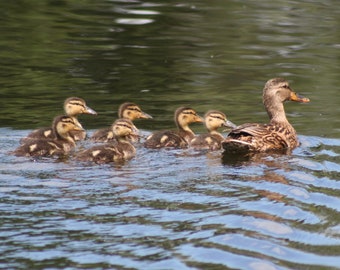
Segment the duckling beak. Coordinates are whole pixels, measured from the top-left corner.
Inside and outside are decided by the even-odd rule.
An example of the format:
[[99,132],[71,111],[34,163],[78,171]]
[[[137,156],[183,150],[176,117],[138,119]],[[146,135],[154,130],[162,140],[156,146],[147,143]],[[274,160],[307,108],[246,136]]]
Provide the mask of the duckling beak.
[[150,115],[144,112],[142,112],[140,116],[141,119],[151,119],[154,118]]
[[90,108],[91,107],[85,106],[85,110],[84,113],[87,114],[97,115],[97,112]]
[[204,122],[204,118],[200,117],[202,116],[196,115],[196,119],[195,120],[197,121],[194,121],[200,123]]
[[298,94],[294,92],[291,92],[290,96],[290,100],[293,101],[304,103],[308,103],[310,100],[311,99],[301,96]]
[[77,125],[72,129],[75,131],[85,131],[85,129]]
[[224,124],[225,127],[233,128],[232,129],[237,127],[234,123],[228,120],[226,120],[226,122]]

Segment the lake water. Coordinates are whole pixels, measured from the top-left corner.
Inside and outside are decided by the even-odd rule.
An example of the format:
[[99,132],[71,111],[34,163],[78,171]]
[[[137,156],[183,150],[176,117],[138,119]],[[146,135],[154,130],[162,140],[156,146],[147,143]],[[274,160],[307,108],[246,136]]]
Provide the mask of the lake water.
[[[221,1],[137,1],[24,1],[1,2],[0,47],[0,125],[0,269],[269,269],[340,269],[340,47],[340,10],[336,0],[302,1]],[[152,150],[137,146],[137,157],[123,164],[93,165],[76,162],[71,158],[67,160],[48,158],[37,160],[12,156],[7,153],[19,146],[19,140],[35,128],[50,125],[54,116],[62,113],[62,102],[69,96],[83,97],[89,106],[98,112],[97,116],[80,116],[80,121],[90,134],[97,128],[109,126],[116,118],[118,105],[126,101],[135,102],[155,118],[151,120],[135,120],[136,125],[145,136],[155,130],[174,127],[173,114],[178,106],[192,106],[202,115],[209,109],[221,110],[236,124],[268,121],[261,99],[262,89],[266,80],[278,76],[285,77],[295,91],[311,99],[309,104],[286,103],[285,108],[289,119],[298,132],[301,145],[289,155],[257,155],[245,161],[223,156],[221,152],[201,153],[190,150]],[[204,126],[192,125],[196,133],[204,132]],[[78,147],[89,147],[89,142],[83,142]]]

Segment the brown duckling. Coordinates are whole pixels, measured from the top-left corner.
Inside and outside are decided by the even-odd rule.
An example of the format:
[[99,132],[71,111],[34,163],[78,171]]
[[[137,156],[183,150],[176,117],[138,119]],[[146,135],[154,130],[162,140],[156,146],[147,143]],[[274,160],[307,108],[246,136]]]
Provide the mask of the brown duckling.
[[226,152],[236,153],[239,152],[263,152],[273,150],[293,149],[299,145],[299,144],[296,132],[292,125],[287,120],[283,104],[286,101],[293,101],[305,103],[309,102],[310,99],[300,96],[291,89],[287,81],[282,78],[274,78],[266,82],[263,91],[263,103],[270,119],[269,124],[250,123],[244,124],[233,129],[222,143],[222,145]]
[[[95,115],[97,114],[94,110],[87,106],[85,101],[83,99],[76,97],[69,97],[64,102],[64,110],[67,116],[71,117],[76,125],[82,130],[74,131],[71,134],[76,141],[84,140],[86,136],[86,132],[76,117],[80,114],[91,114]],[[40,139],[53,139],[54,134],[52,127],[48,127],[44,128],[40,128],[35,130],[26,137],[20,140],[22,144],[30,140],[35,139],[33,140]]]
[[[121,118],[127,119],[131,121],[133,121],[137,119],[150,119],[153,117],[152,116],[142,111],[140,107],[137,104],[129,102],[128,102],[121,104],[118,111],[118,117]],[[100,129],[94,132],[90,139],[95,142],[109,142],[116,139],[112,131],[111,127],[109,127],[107,128]],[[130,137],[131,141],[135,142],[137,137]]]
[[111,127],[111,131],[116,139],[111,142],[104,145],[100,145],[94,146],[89,149],[83,151],[76,155],[76,159],[80,161],[91,161],[97,163],[106,163],[127,160],[133,158],[136,154],[136,150],[134,146],[130,142],[128,138],[132,135],[132,136],[137,135],[138,130],[130,120],[121,118],[116,120]]
[[210,110],[205,114],[204,118],[204,122],[207,129],[209,133],[203,134],[198,135],[193,138],[190,143],[190,147],[192,147],[197,150],[211,150],[213,151],[221,149],[221,143],[224,139],[221,133],[217,132],[218,128],[225,127],[234,128],[237,126],[228,120],[225,114],[219,111],[214,110]]
[[197,122],[203,122],[203,119],[196,112],[196,111],[191,108],[187,107],[180,107],[175,111],[174,120],[178,129],[177,131],[171,131],[167,130],[163,131],[158,131],[152,134],[148,137],[144,143],[145,148],[161,148],[165,147],[170,148],[187,148],[188,144],[195,136],[194,132],[190,129],[189,124]]
[[16,149],[12,154],[19,156],[29,156],[40,157],[45,156],[64,155],[68,153],[76,146],[74,138],[71,134],[71,132],[82,131],[83,129],[77,125],[72,117],[68,116],[58,116],[53,119],[52,130],[53,134],[52,138],[32,139],[27,141]]

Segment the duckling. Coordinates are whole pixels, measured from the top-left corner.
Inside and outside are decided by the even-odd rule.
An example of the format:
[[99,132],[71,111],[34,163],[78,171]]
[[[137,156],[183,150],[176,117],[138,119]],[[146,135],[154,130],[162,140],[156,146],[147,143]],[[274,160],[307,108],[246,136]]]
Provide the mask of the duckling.
[[71,132],[72,135],[76,141],[80,141],[85,139],[87,135],[86,132],[78,120],[77,116],[80,114],[86,114],[97,115],[97,112],[92,109],[86,105],[86,103],[83,99],[75,97],[71,97],[71,98],[66,99],[64,103],[64,109],[67,115],[73,118],[74,122],[81,128],[84,130],[82,131],[75,131]]
[[282,78],[274,78],[267,81],[263,90],[263,103],[270,119],[269,124],[249,123],[244,124],[233,129],[222,143],[222,145],[226,153],[260,152],[264,152],[272,150],[280,150],[289,149],[291,150],[297,147],[299,143],[296,132],[292,125],[287,120],[283,104],[286,101],[292,101],[306,103],[311,101],[307,98],[300,96],[291,89],[288,82]]
[[136,150],[134,146],[130,142],[128,138],[132,135],[132,136],[138,134],[138,131],[134,124],[128,119],[119,118],[121,119],[116,120],[111,127],[111,131],[115,138],[115,141],[113,141],[104,145],[98,145],[91,148],[83,151],[76,155],[76,159],[80,161],[91,161],[97,163],[105,163],[121,161],[126,160],[133,158],[136,154]]
[[[133,121],[136,119],[150,119],[153,117],[152,116],[142,111],[140,107],[134,103],[128,102],[121,104],[118,111],[118,116],[119,118],[130,119],[128,120]],[[111,127],[108,128],[105,128],[97,130],[91,137],[90,139],[95,142],[108,142],[116,139],[112,131]],[[136,141],[138,136],[136,137],[130,137],[131,141],[134,142]]]
[[197,150],[204,150],[204,149],[213,151],[221,149],[221,143],[224,139],[221,133],[218,132],[217,129],[224,126],[225,127],[235,128],[237,126],[228,120],[225,114],[219,111],[214,110],[210,110],[205,114],[204,118],[204,122],[207,129],[210,133],[202,134],[198,135],[190,141],[190,146]]
[[[97,114],[94,110],[87,106],[85,101],[83,99],[76,97],[69,97],[64,102],[64,110],[67,116],[71,117],[76,125],[78,125],[81,130],[70,132],[71,136],[73,136],[76,141],[84,140],[86,136],[86,132],[76,117],[80,114],[91,114],[95,115]],[[40,128],[34,131],[20,141],[22,143],[26,142],[33,139],[54,139],[53,127],[47,127],[45,128]]]
[[25,156],[42,157],[58,155],[64,155],[71,151],[76,145],[75,140],[71,133],[77,131],[83,131],[83,129],[77,125],[72,117],[68,116],[58,116],[53,119],[52,130],[53,134],[52,138],[31,139],[27,141],[16,149],[13,154],[17,156]]
[[174,120],[178,129],[177,131],[170,131],[168,130],[155,132],[149,136],[144,143],[145,148],[161,148],[165,147],[176,148],[184,148],[188,147],[188,143],[196,136],[190,128],[189,124],[197,122],[203,122],[203,119],[196,112],[196,111],[191,108],[187,107],[180,107],[175,111]]

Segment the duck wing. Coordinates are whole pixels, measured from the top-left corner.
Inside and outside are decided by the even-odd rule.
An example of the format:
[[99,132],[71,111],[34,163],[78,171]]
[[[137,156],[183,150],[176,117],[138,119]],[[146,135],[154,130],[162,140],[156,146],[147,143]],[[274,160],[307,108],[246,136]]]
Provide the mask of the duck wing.
[[230,132],[227,137],[222,143],[222,147],[227,151],[234,152],[242,152],[257,151],[261,152],[269,150],[281,149],[286,148],[290,145],[288,143],[284,137],[285,129],[279,125],[267,124],[258,124],[248,123],[237,127]]
[[113,141],[115,140],[112,130],[111,132],[111,128],[107,127],[109,128],[103,128],[96,131],[93,134],[90,138],[91,141],[96,142],[106,142]]
[[160,131],[152,134],[148,137],[144,143],[145,148],[155,148],[153,149],[162,148],[186,148],[188,145],[187,141],[176,132],[172,131]]

